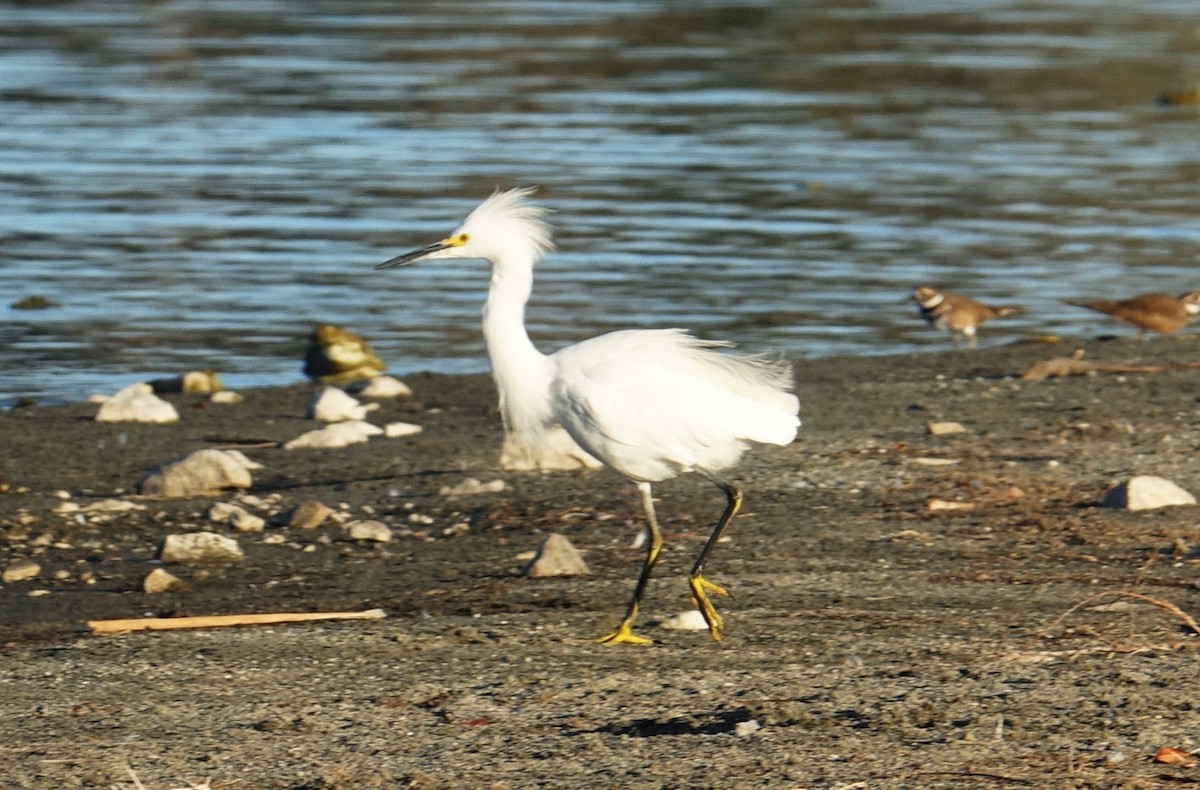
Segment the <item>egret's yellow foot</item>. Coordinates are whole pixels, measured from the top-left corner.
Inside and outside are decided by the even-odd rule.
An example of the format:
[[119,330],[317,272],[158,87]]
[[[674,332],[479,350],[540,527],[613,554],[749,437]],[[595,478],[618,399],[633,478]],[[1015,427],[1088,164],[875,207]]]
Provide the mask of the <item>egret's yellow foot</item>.
[[704,618],[715,641],[720,641],[723,628],[723,621],[708,597],[709,593],[719,596],[730,596],[729,592],[723,588],[699,576],[688,577],[694,603]]
[[622,622],[616,631],[598,640],[598,643],[614,645],[623,643],[644,645],[653,644],[653,640],[633,634],[631,623]]

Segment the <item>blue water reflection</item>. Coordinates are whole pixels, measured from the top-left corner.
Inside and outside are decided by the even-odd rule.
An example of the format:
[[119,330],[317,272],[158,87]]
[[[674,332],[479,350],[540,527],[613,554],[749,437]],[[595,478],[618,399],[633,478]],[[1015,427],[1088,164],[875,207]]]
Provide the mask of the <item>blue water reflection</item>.
[[[1154,105],[1158,92],[1200,83],[1195,3],[1037,2],[875,3],[661,2],[294,3],[101,1],[0,6],[0,401],[23,395],[69,399],[197,366],[216,368],[235,387],[297,380],[305,335],[316,322],[341,323],[370,338],[394,370],[479,371],[486,366],[477,324],[486,272],[468,261],[375,273],[376,261],[442,234],[493,188],[538,183],[558,225],[560,252],[544,261],[529,312],[531,331],[546,350],[618,326],[680,326],[795,357],[889,353],[945,346],[902,299],[917,282],[932,281],[1031,310],[982,335],[985,346],[1031,333],[1091,334],[1105,324],[1058,304],[1059,297],[1196,289],[1196,111]],[[6,306],[29,294],[63,303],[58,309],[19,312]]]

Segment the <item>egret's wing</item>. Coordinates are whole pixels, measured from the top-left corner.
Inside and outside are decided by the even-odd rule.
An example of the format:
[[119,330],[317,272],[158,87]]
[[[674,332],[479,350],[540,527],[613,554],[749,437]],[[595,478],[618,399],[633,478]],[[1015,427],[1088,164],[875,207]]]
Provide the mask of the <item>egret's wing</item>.
[[781,390],[780,372],[772,369],[758,373],[757,362],[747,361],[748,369],[737,364],[749,358],[720,355],[681,331],[635,331],[607,334],[555,354],[559,372],[555,397],[562,421],[571,430],[587,434],[580,440],[586,444],[606,443],[608,455],[620,454],[640,458],[658,458],[677,467],[705,466],[719,468],[735,460],[748,440],[786,445],[796,435],[798,402],[794,395]]

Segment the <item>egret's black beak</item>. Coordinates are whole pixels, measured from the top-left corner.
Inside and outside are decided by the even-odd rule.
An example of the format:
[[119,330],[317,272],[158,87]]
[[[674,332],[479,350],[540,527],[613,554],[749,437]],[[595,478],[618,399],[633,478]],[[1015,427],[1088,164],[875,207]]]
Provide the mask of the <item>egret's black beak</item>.
[[377,270],[392,268],[410,264],[428,255],[453,246],[446,240],[442,240],[413,251],[399,255],[373,267]]

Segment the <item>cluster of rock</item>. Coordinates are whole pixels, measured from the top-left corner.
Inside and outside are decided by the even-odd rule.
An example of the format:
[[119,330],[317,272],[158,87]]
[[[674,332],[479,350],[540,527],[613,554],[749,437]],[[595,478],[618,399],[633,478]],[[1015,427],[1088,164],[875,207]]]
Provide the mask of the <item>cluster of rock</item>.
[[[1100,507],[1133,511],[1151,510],[1169,507],[1194,505],[1198,502],[1193,495],[1172,481],[1153,475],[1134,475],[1127,479],[1116,482],[1109,486],[1100,499]],[[959,422],[947,421],[931,421],[925,426],[929,435],[939,437],[949,437],[970,432],[967,428]],[[976,503],[970,501],[947,500],[937,496],[926,500],[926,508],[931,511],[963,511],[975,509]],[[958,462],[954,459],[913,457],[909,461],[922,465],[951,465]],[[1001,492],[1001,499],[1016,499],[1025,495],[1019,488],[1013,488],[1006,492]]]
[[[377,399],[408,397],[412,395],[411,389],[398,379],[382,375],[386,366],[375,354],[367,341],[349,330],[329,324],[319,324],[311,333],[305,353],[303,373],[316,383],[349,387],[363,397]],[[95,418],[99,422],[173,423],[180,419],[174,406],[157,396],[168,393],[188,393],[209,394],[211,402],[219,404],[238,403],[243,399],[239,394],[226,390],[218,374],[211,369],[191,371],[178,376],[131,384],[112,395],[93,394],[88,401],[101,406]],[[330,415],[315,417],[325,421],[361,420],[370,407],[359,407],[356,413],[352,407],[331,401],[323,406]],[[346,414],[338,416],[340,410]]]
[[[368,441],[371,436],[383,435],[389,438],[408,436],[421,432],[421,427],[410,423],[396,422],[380,427],[366,421],[365,416],[379,407],[377,403],[363,404],[342,390],[334,387],[325,387],[313,396],[309,404],[307,418],[329,423],[326,427],[307,432],[283,444],[285,450],[309,448],[336,448]],[[377,387],[375,391],[382,391],[386,385],[390,391],[409,391],[402,383],[389,377],[377,377],[373,383],[386,378],[404,388],[401,390],[386,384]]]
[[[437,532],[430,529],[438,520],[407,505],[403,523],[390,525],[377,517],[373,508],[364,506],[355,514],[346,503],[333,507],[311,498],[292,503],[276,492],[262,497],[237,490],[231,495],[208,504],[190,528],[164,535],[152,557],[160,565],[147,573],[140,586],[144,592],[160,593],[182,588],[185,583],[167,568],[237,563],[246,561],[247,542],[269,545],[286,545],[301,551],[313,551],[317,545],[341,541],[366,544],[382,544],[405,538],[428,541],[453,538],[471,531],[469,522],[459,519]],[[54,494],[61,501],[52,509],[70,528],[112,526],[127,516],[143,518],[148,506],[144,500],[106,499],[89,502],[75,501],[67,491]],[[7,585],[33,582],[45,577],[43,565],[37,558],[51,548],[76,548],[78,541],[94,541],[93,537],[55,538],[48,532],[27,542],[33,556],[13,560],[0,569],[0,583]],[[89,571],[75,575],[68,571],[55,571],[55,582],[74,578],[83,583],[94,583],[96,577]],[[297,541],[297,533],[311,533],[321,527],[327,528],[309,540]],[[42,519],[28,512],[18,522],[33,525]],[[481,485],[470,478],[457,488],[468,491]],[[26,593],[32,596],[49,594],[48,590],[35,588]],[[497,490],[503,486],[489,485],[486,490]],[[229,469],[224,463],[212,468]],[[209,454],[223,451],[201,451]]]
[[157,396],[161,393],[192,393],[209,394],[211,403],[220,404],[238,403],[243,399],[239,394],[226,390],[218,375],[212,370],[186,372],[181,376],[131,384],[111,396],[96,394],[89,397],[88,401],[100,406],[94,420],[100,422],[172,423],[179,421],[179,414],[172,404]]
[[[294,544],[295,531],[308,531],[333,524],[333,531],[319,534],[316,544],[337,540],[380,545],[404,536],[427,540],[456,537],[470,531],[469,521],[459,520],[434,535],[429,529],[437,519],[411,509],[400,524],[384,522],[367,506],[356,518],[345,505],[335,509],[313,498],[288,506],[278,493],[263,498],[245,492],[253,486],[253,473],[264,466],[233,449],[200,449],[146,472],[135,489],[143,497],[172,498],[222,497],[203,511],[208,523],[164,536],[154,556],[157,566],[144,575],[140,588],[147,593],[164,593],[184,587],[186,583],[167,568],[245,562],[244,541],[295,545],[306,552],[316,545]],[[381,406],[355,397],[374,400],[412,396],[412,391],[403,382],[382,374],[384,366],[365,340],[337,326],[321,325],[314,329],[305,355],[304,373],[322,386],[309,401],[304,417],[325,424],[280,444],[281,449],[334,448],[367,441],[373,436],[402,437],[420,433],[421,426],[402,422],[375,425],[367,420]],[[205,394],[215,403],[236,404],[243,398],[227,390],[214,371],[193,371],[177,377],[133,384],[110,396],[94,396],[89,400],[99,406],[95,419],[99,422],[173,423],[181,420],[178,409],[159,395],[171,393]],[[525,572],[530,578],[585,575],[590,572],[580,553],[561,535],[549,535],[529,557]],[[73,501],[69,493],[60,491],[55,513],[81,526],[98,526],[148,506],[135,500],[108,499],[84,504]],[[507,489],[504,480],[483,481],[467,478],[441,488],[440,497],[459,498],[494,494]],[[43,567],[33,559],[14,561],[0,571],[4,585],[37,580]]]

